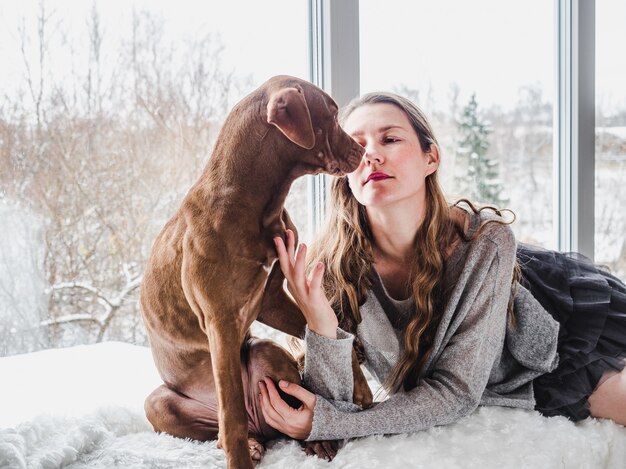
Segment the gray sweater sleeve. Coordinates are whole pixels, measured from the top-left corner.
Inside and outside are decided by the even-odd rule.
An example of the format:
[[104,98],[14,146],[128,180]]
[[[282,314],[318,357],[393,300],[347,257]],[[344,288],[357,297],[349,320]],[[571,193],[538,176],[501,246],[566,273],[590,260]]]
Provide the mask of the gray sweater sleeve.
[[307,325],[305,336],[306,351],[305,356],[303,379],[305,387],[312,392],[328,399],[348,402],[352,401],[353,387],[352,356],[352,347],[354,336],[337,327],[337,339],[331,339],[320,335],[310,330]]
[[[509,226],[491,224],[474,240],[457,285],[448,302],[442,323],[446,318],[447,326],[438,329],[427,373],[412,390],[391,395],[388,399],[365,410],[328,392],[331,387],[328,383],[344,383],[352,377],[345,366],[342,376],[338,374],[338,368],[328,369],[329,373],[309,374],[306,380],[309,386],[319,382],[327,383],[324,396],[318,394],[309,441],[347,438],[378,434],[408,433],[453,422],[475,410],[486,387],[491,371],[503,348],[513,268],[516,254],[515,240]],[[335,346],[330,341],[327,356],[335,356]]]

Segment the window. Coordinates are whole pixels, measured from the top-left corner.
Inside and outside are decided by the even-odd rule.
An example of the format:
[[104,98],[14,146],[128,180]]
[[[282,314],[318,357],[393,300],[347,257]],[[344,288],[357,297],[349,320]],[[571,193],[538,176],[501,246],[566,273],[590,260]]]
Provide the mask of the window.
[[626,277],[626,188],[623,183],[626,178],[626,91],[624,87],[626,80],[626,57],[622,54],[617,53],[616,44],[626,44],[626,31],[623,26],[626,16],[626,3],[618,0],[603,0],[596,2],[596,121],[595,144],[595,262],[608,266],[620,279]]
[[[235,1],[200,3],[188,0],[155,2],[147,0],[92,2],[66,0],[46,1],[1,2],[0,7],[0,46],[4,63],[0,69],[0,217],[3,235],[0,244],[0,355],[106,340],[146,343],[137,303],[138,285],[152,242],[206,164],[223,119],[233,104],[272,75],[289,74],[308,79],[306,2],[279,0],[269,9],[263,2]],[[308,230],[307,180],[303,178],[293,185],[288,203],[293,218],[305,236]]]
[[379,90],[394,91],[412,98],[430,119],[443,151],[442,165],[439,172],[443,186],[451,201],[465,196],[476,202],[512,208],[518,217],[513,226],[519,239],[554,248],[552,200],[552,123],[554,68],[554,6],[542,0],[514,3],[491,0],[468,2],[449,0],[434,2],[424,0],[409,2],[390,0],[384,3],[368,0],[360,0],[360,71],[361,93]]
[[[137,304],[137,286],[152,243],[206,163],[224,118],[234,103],[273,74],[289,74],[309,79],[309,23],[320,27],[313,50],[326,58],[311,62],[311,76],[321,77],[340,104],[356,94],[377,90],[396,91],[413,99],[430,117],[443,150],[442,182],[451,199],[466,195],[478,202],[511,207],[519,218],[513,227],[519,239],[553,248],[575,229],[576,217],[563,216],[569,175],[553,165],[555,151],[567,154],[566,144],[553,148],[554,111],[570,98],[562,86],[555,92],[555,40],[567,7],[585,0],[511,2],[443,0],[439,1],[309,0],[309,7],[323,17],[310,20],[306,1],[276,0],[268,10],[265,3],[240,0],[206,3],[199,11],[197,1],[114,0],[94,3],[75,0],[0,2],[0,86],[0,225],[0,356],[105,339],[146,343]],[[624,89],[626,60],[617,52],[626,39],[622,24],[626,8],[621,0],[596,1],[596,39],[595,220],[582,218],[585,227],[593,225],[595,261],[608,266],[619,276],[626,276],[626,189],[626,95]],[[310,240],[318,214],[309,214],[311,178],[302,178],[293,185],[286,205],[304,240]],[[480,146],[469,145],[470,136],[479,138]],[[584,25],[594,24],[585,14],[580,17]],[[319,207],[323,189],[313,194]]]

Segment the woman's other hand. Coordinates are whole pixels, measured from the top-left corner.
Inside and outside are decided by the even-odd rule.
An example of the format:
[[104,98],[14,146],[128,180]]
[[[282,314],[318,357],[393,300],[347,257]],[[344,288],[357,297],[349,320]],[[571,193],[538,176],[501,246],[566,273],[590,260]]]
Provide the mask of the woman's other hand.
[[264,380],[259,382],[261,401],[261,409],[266,422],[271,426],[282,433],[295,439],[302,440],[306,439],[310,434],[312,428],[313,416],[316,400],[316,395],[296,384],[282,380],[278,383],[282,391],[300,400],[302,404],[297,410],[288,405],[280,396],[271,378],[265,377]]
[[331,338],[336,338],[336,331],[338,324],[337,318],[321,287],[324,270],[324,264],[320,262],[313,268],[309,277],[307,279],[305,262],[306,258],[306,245],[302,244],[295,253],[295,236],[291,230],[286,230],[287,246],[279,236],[274,239],[282,272],[287,280],[288,289],[301,310],[307,322],[309,329],[321,335]]

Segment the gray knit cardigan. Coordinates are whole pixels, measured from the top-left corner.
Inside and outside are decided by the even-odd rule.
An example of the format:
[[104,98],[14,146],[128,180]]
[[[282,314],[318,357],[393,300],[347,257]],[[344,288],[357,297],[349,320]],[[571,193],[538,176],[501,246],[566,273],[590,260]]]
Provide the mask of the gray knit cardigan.
[[[473,242],[462,241],[446,261],[444,284],[450,295],[435,336],[432,352],[420,374],[417,386],[408,392],[401,391],[365,410],[352,403],[353,379],[351,364],[353,335],[338,328],[337,339],[326,338],[307,329],[304,380],[305,387],[317,395],[312,428],[308,440],[342,439],[377,434],[409,433],[453,422],[475,410],[478,405],[495,405],[533,409],[535,404],[532,385],[532,379],[554,369],[558,363],[557,348],[558,325],[526,289],[520,285],[514,303],[516,324],[512,327],[507,320],[507,309],[511,291],[511,282],[516,253],[516,242],[510,227],[490,222]],[[413,305],[411,301],[395,301],[388,294],[375,271],[373,286],[360,310],[363,318],[356,332],[364,347],[366,368],[379,382],[383,382],[399,358],[404,346],[402,333],[403,321]],[[470,215],[469,234],[473,234],[489,215]]]

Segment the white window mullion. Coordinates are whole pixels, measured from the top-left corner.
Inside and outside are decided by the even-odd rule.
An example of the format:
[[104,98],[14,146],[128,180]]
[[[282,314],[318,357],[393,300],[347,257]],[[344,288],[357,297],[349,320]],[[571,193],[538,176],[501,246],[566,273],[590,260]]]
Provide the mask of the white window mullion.
[[556,35],[557,61],[554,145],[555,149],[555,217],[557,229],[557,245],[560,250],[580,252],[593,260],[594,254],[595,133],[595,0],[556,0]]
[[[359,94],[359,27],[358,0],[309,0],[309,20],[310,80],[330,94],[340,106],[347,104],[351,99]],[[326,198],[329,190],[329,176],[321,175],[309,179],[311,225],[314,233],[318,231],[325,217]]]

